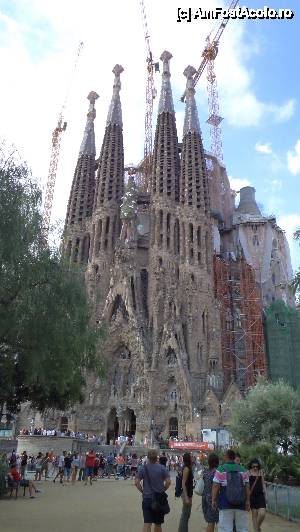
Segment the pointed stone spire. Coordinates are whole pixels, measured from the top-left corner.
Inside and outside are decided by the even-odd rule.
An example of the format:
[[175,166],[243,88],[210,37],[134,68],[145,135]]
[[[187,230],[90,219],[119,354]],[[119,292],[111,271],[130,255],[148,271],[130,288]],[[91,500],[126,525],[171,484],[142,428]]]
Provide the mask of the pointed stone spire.
[[100,96],[95,92],[91,91],[87,98],[90,102],[90,104],[87,116],[87,120],[83,138],[81,145],[79,155],[96,155],[95,139],[94,128],[94,121],[96,116],[95,103],[96,99]]
[[183,136],[189,132],[193,132],[198,133],[200,136],[201,134],[197,108],[195,98],[195,93],[194,82],[193,77],[196,72],[195,68],[189,65],[183,72],[187,79],[186,86],[186,103],[184,123],[183,132]]
[[165,112],[174,113],[174,109],[172,93],[170,79],[171,76],[170,71],[170,59],[172,58],[172,54],[168,51],[164,51],[160,58],[163,63],[162,84],[159,104],[158,109],[158,114]]
[[113,124],[118,125],[122,128],[123,127],[122,120],[122,113],[120,97],[121,84],[120,75],[124,70],[122,66],[117,63],[112,71],[115,75],[112,98],[110,106],[108,113],[106,125]]
[[170,60],[172,55],[169,51],[164,51],[161,56],[163,63],[162,83],[155,136],[153,156],[153,165],[152,194],[162,196],[176,202],[179,201],[179,180],[180,164],[178,146],[178,141],[175,116],[172,93],[170,81]]
[[186,101],[183,134],[183,141],[181,161],[180,188],[180,200],[182,204],[195,208],[203,212],[206,217],[209,213],[209,201],[208,184],[206,172],[205,159],[200,127],[195,97],[195,92],[193,76],[196,71],[192,66],[188,66],[183,73],[187,77],[186,86]]
[[95,157],[96,151],[95,147],[94,120],[96,115],[95,102],[99,95],[92,90],[87,97],[90,102],[85,129],[74,174],[68,205],[65,226],[65,228],[73,228],[77,223],[81,224],[92,214],[94,197],[95,183]]
[[112,71],[114,75],[113,93],[108,113],[105,132],[99,160],[99,164],[96,181],[96,189],[94,205],[95,210],[98,206],[113,202],[120,204],[124,191],[124,157],[123,142],[122,119],[122,113],[120,97],[121,82],[120,81],[120,75],[124,70],[122,66],[117,64]]

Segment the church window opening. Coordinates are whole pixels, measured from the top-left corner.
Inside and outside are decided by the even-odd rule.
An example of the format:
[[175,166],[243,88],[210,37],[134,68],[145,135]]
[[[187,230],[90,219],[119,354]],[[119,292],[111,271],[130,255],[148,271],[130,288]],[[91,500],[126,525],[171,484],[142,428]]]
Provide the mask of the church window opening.
[[131,289],[132,297],[133,307],[135,311],[136,309],[136,302],[135,289],[134,280],[132,276],[131,278]]
[[217,369],[218,363],[217,359],[210,359],[209,364],[209,369],[211,373],[215,373],[216,369]]
[[170,347],[168,347],[166,354],[167,365],[170,366],[175,366],[177,361],[176,355],[174,350]]
[[145,314],[145,316],[148,321],[148,273],[147,269],[143,268],[140,273],[141,281],[142,302]]
[[179,223],[178,219],[175,220],[174,229],[174,251],[175,255],[178,255],[180,252],[180,230]]
[[178,390],[174,389],[172,391],[171,389],[170,396],[170,400],[175,402],[176,400],[177,402],[177,391]]
[[205,325],[205,312],[203,312],[202,315],[202,331],[204,335],[206,330]]
[[197,232],[197,243],[198,247],[201,247],[201,227],[198,227]]
[[76,240],[74,254],[74,262],[77,262],[79,249],[80,241],[80,240],[78,237]]
[[189,237],[190,243],[193,243],[194,239],[193,232],[193,225],[191,222],[189,225]]
[[199,365],[202,365],[203,361],[203,347],[198,341],[197,346],[197,360]]
[[121,348],[119,352],[119,358],[123,360],[130,360],[131,358],[131,353],[127,346],[125,346]]
[[178,436],[178,421],[177,417],[171,417],[169,420],[169,437],[173,438],[177,438]]

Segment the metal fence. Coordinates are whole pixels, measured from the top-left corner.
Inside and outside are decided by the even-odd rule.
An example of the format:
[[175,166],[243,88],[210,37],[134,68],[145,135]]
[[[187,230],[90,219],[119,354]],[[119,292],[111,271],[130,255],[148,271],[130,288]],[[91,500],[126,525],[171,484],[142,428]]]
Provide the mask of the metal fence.
[[278,484],[266,482],[267,498],[267,510],[272,513],[276,514],[286,519],[300,523],[300,488]]

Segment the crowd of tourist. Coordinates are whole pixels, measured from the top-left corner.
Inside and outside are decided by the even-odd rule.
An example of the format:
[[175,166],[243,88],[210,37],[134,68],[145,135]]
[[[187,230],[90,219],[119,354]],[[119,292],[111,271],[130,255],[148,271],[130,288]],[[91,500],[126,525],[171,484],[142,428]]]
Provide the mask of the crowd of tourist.
[[[248,510],[252,512],[253,527],[255,532],[261,532],[266,510],[266,490],[259,460],[255,459],[251,460],[247,470],[240,464],[240,455],[229,448],[225,454],[223,462],[220,466],[218,454],[210,453],[208,457],[208,467],[198,469],[191,453],[184,453],[176,478],[175,491],[175,496],[182,498],[182,510],[179,525],[178,532],[188,532],[189,521],[192,507],[194,493],[202,497],[202,507],[204,518],[207,524],[206,532],[214,532],[218,526],[218,532],[248,532]],[[170,474],[162,458],[158,456],[156,450],[149,450],[148,459],[137,472],[135,480],[136,487],[142,494],[142,508],[144,520],[143,532],[150,532],[153,523],[155,532],[161,531],[165,516],[170,510],[166,493],[171,483]]]
[[[73,485],[77,482],[92,485],[96,480],[115,479],[131,479],[142,494],[142,508],[144,520],[143,532],[149,532],[153,523],[155,527],[155,532],[161,531],[165,515],[170,511],[166,494],[171,482],[171,476],[176,475],[175,488],[175,496],[182,498],[182,509],[178,532],[188,532],[188,525],[191,513],[193,498],[196,494],[202,497],[202,509],[208,532],[214,532],[218,524],[218,532],[248,532],[247,512],[251,509],[254,531],[261,532],[266,510],[266,491],[259,460],[252,459],[246,470],[241,464],[240,455],[232,450],[227,450],[222,464],[220,466],[218,454],[210,453],[207,458],[207,467],[203,466],[203,455],[187,453],[180,455],[163,452],[158,457],[157,450],[151,449],[146,456],[138,456],[133,451],[127,454],[118,452],[98,453],[91,449],[87,453],[69,452],[65,451],[56,456],[52,451],[44,453],[40,452],[35,456],[28,456],[25,450],[19,457],[14,450],[7,458],[9,469],[8,475],[10,482],[28,489],[30,498],[34,498],[36,493],[40,492],[36,483],[43,479],[64,484]],[[30,471],[35,476],[33,480],[27,478]]]
[[[68,430],[64,431],[60,431],[56,429],[42,428],[35,427],[37,428],[25,429],[20,429],[19,435],[24,436],[42,436],[65,437],[74,438],[84,440],[100,445],[106,444],[106,438],[102,435],[97,435],[83,432],[79,432]],[[135,436],[127,434],[128,435],[120,435],[110,443],[114,445],[122,445],[125,441],[127,445],[131,446],[135,445]]]

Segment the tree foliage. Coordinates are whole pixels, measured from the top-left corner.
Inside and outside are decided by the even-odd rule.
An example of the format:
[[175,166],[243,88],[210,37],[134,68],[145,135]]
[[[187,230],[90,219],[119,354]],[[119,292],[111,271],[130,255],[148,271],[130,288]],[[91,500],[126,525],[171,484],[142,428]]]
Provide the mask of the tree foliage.
[[101,370],[100,362],[96,352],[97,343],[101,333],[91,326],[88,301],[85,287],[81,272],[74,267],[69,269],[57,250],[51,250],[44,238],[40,211],[41,199],[41,192],[24,163],[18,163],[12,158],[5,161],[3,155],[0,164],[0,415],[4,405],[9,412],[15,412],[22,401],[31,401],[32,405],[40,410],[50,407],[62,409],[82,398],[85,381],[84,375],[87,369]]
[[296,438],[300,436],[300,402],[299,393],[287,384],[281,381],[277,383],[268,383],[262,381],[257,383],[255,387],[250,390],[244,400],[235,403],[232,408],[231,423],[231,430],[233,438],[242,443],[247,444],[253,444],[259,442],[268,442],[274,446],[279,445],[286,451]]

